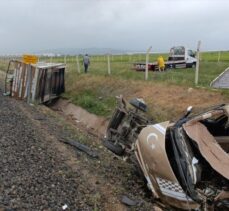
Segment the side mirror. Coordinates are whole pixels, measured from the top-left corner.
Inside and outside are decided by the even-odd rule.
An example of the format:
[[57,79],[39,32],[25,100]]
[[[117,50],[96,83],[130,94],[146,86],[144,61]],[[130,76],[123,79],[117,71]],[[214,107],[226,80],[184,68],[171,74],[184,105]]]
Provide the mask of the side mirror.
[[187,108],[187,112],[191,112],[193,108],[194,107],[190,106]]
[[189,117],[189,115],[192,111],[193,107],[191,106],[190,105],[187,109],[187,111],[184,117],[186,118],[188,115]]
[[187,109],[185,114],[183,114],[185,115],[181,117],[175,124],[175,126],[177,126],[181,125],[185,122],[185,118],[187,118],[191,112],[193,107],[191,106],[190,105]]

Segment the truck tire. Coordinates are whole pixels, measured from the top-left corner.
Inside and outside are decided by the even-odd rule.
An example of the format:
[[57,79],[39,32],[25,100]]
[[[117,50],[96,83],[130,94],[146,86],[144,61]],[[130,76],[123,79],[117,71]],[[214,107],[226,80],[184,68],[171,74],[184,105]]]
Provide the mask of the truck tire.
[[119,156],[122,156],[124,154],[124,150],[120,145],[116,145],[114,144],[110,141],[106,139],[103,141],[103,145],[112,152]]

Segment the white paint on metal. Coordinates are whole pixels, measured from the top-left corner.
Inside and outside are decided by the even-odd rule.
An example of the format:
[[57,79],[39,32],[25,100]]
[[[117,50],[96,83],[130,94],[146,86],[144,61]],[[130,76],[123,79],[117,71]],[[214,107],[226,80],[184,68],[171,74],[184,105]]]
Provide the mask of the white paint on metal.
[[186,63],[182,64],[176,64],[175,67],[178,68],[186,68]]
[[22,86],[23,88],[22,79],[22,68],[20,68],[19,71],[19,82],[18,86],[19,84],[18,90],[18,94],[19,98],[21,98],[22,92]]
[[163,188],[160,188],[160,189],[163,194],[173,198],[175,198],[182,201],[193,201],[191,198],[184,193],[178,193],[178,192]]
[[176,182],[171,181],[157,177],[156,179],[160,189],[163,194],[173,198],[175,198],[179,200],[186,201],[194,201],[187,195],[186,195],[181,186]]
[[30,97],[31,93],[32,81],[32,68],[30,64],[27,66],[28,70],[28,88],[27,92],[28,90],[27,95],[27,103],[29,104],[30,103],[30,99],[31,95]]
[[156,192],[149,177],[150,176],[145,176],[145,177],[147,181],[147,185],[150,190],[154,193]]
[[165,128],[159,124],[156,124],[151,126],[155,127],[154,128],[158,130],[158,131],[164,135],[165,135],[166,131],[166,128]]
[[41,63],[34,64],[31,66],[41,69],[47,69],[53,67],[65,68],[66,67],[65,64],[61,63],[51,63],[39,62]]
[[[25,69],[24,84],[24,87],[26,87],[27,75],[27,69]],[[21,67],[22,69],[22,66]]]
[[149,143],[149,139],[152,137],[154,137],[157,141],[158,139],[158,137],[156,133],[150,133],[147,137],[147,143]]
[[202,117],[204,119],[211,118],[212,117],[212,113],[205,113],[207,114],[203,114]]
[[[12,87],[12,96],[14,96],[15,86],[15,81],[14,81]],[[17,80],[16,79],[16,68],[15,68],[13,76],[14,80]]]
[[15,90],[14,90],[16,93],[18,86],[18,70],[16,70],[16,75],[15,79],[16,77],[15,84]]
[[154,144],[151,144],[151,148],[153,151],[156,147]]
[[36,93],[37,87],[38,78],[39,70],[37,67],[35,70],[35,75],[33,80],[32,91],[32,102],[36,101],[35,100]]
[[192,163],[192,167],[194,174],[194,184],[196,184],[197,180],[197,169],[195,165],[198,164],[199,161],[194,157],[193,156]]
[[157,141],[158,139],[158,137],[156,133],[150,133],[147,137],[147,144],[149,144],[150,145],[152,150],[154,150],[156,148],[155,144],[151,143],[149,143],[149,139],[152,138],[153,138],[153,141]]

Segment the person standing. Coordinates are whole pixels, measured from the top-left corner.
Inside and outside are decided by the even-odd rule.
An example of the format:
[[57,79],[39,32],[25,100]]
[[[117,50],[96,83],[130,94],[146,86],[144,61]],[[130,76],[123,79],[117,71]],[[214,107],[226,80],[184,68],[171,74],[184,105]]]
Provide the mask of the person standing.
[[164,58],[161,56],[159,56],[157,60],[158,66],[160,72],[165,70],[165,65]]
[[89,65],[90,65],[90,59],[88,55],[89,54],[85,54],[85,56],[83,58],[84,72],[87,73]]

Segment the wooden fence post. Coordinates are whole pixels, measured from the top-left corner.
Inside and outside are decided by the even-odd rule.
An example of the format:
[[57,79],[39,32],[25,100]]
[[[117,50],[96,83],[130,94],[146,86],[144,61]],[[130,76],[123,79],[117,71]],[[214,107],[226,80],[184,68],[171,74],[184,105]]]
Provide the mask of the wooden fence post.
[[147,51],[146,54],[146,59],[145,72],[145,80],[148,80],[148,70],[149,56],[150,51],[152,48],[152,46],[150,46]]

